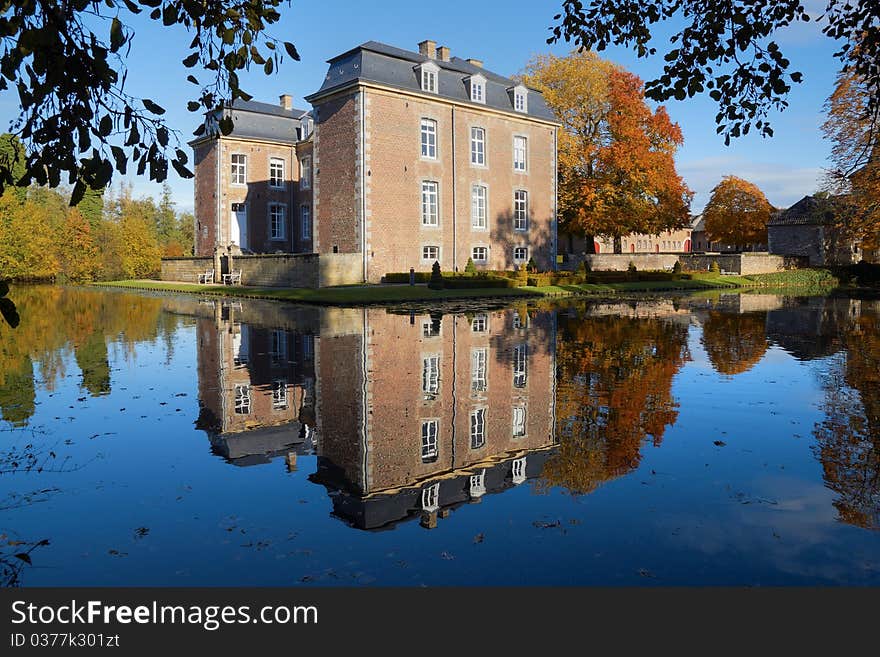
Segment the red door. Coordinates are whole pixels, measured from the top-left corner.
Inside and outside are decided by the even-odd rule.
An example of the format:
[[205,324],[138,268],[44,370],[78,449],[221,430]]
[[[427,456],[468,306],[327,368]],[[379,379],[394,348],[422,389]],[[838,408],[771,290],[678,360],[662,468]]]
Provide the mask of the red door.
[[684,247],[684,252],[690,252],[691,250],[691,242],[688,238],[688,240],[685,240]]
[[635,252],[635,245],[636,244],[632,243],[630,245],[630,252],[633,253]]
[[600,245],[599,243],[594,241],[594,253],[600,253]]
[[655,253],[659,253],[660,249],[660,245],[659,244],[655,244]]

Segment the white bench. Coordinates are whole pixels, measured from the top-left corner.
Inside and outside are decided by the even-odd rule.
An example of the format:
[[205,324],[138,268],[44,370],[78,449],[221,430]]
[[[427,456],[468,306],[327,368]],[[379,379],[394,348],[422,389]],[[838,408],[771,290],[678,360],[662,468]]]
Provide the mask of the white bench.
[[206,284],[214,282],[214,270],[212,269],[197,274],[199,284]]
[[231,272],[223,275],[224,284],[229,285],[241,285],[241,278],[242,274],[241,270],[234,270]]

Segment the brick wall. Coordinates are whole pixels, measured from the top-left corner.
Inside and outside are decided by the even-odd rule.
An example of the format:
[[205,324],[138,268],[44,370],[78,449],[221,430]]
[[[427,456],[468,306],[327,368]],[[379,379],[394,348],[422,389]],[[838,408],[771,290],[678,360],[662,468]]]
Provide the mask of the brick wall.
[[314,194],[313,209],[316,240],[314,247],[318,253],[331,253],[335,250],[340,253],[360,252],[359,200],[357,193],[357,165],[359,158],[358,146],[360,139],[359,100],[356,94],[331,99],[316,105],[317,118],[315,127],[313,168]]
[[[377,282],[385,273],[410,270],[429,271],[434,259],[422,259],[423,246],[439,246],[441,267],[445,270],[463,269],[475,246],[486,246],[490,260],[477,268],[512,269],[514,246],[525,246],[542,270],[554,267],[554,187],[555,169],[554,128],[543,124],[438,102],[375,90],[366,91],[366,143],[367,163],[368,277]],[[421,182],[437,181],[439,197],[439,227],[422,226],[421,212]],[[472,228],[471,191],[474,184],[487,187],[487,228]],[[437,121],[437,159],[422,158],[420,147],[420,125],[423,117]],[[528,192],[529,231],[513,231],[513,190]],[[486,166],[470,165],[471,127],[485,129]],[[528,146],[527,171],[523,173],[513,171],[513,135],[526,137]]]
[[198,283],[198,274],[214,268],[214,262],[212,257],[182,257],[180,258],[164,258],[161,262],[161,267],[160,280],[167,281]]
[[217,189],[217,140],[200,143],[194,147],[194,212],[196,219],[195,248],[194,253],[198,256],[205,256],[212,255],[216,243]]

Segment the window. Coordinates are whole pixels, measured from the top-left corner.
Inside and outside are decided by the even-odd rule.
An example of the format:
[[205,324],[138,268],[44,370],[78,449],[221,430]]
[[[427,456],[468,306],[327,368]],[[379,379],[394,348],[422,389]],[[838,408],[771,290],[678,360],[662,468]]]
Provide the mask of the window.
[[422,226],[439,226],[438,197],[438,183],[433,181],[423,181],[421,184],[421,197],[422,205],[421,209],[422,215]]
[[426,92],[432,93],[436,93],[437,89],[437,71],[432,67],[422,67],[421,76],[421,89]]
[[285,175],[284,171],[285,167],[285,163],[283,159],[279,158],[271,158],[269,167],[270,171],[270,179],[269,183],[272,188],[283,189],[285,185]]
[[478,127],[471,127],[471,165],[485,166],[486,162],[485,157],[485,129]]
[[482,333],[487,331],[488,325],[488,315],[484,313],[480,313],[482,314],[475,315],[471,326],[473,332],[478,333]]
[[471,354],[471,375],[472,383],[471,390],[475,393],[485,392],[487,388],[487,349],[484,347],[472,349]]
[[428,245],[422,247],[422,260],[432,262],[439,261],[439,246]]
[[287,385],[287,381],[284,379],[273,381],[272,396],[272,406],[274,410],[284,410],[288,408]]
[[250,386],[246,385],[236,385],[234,389],[234,412],[237,414],[249,414],[251,409],[251,403]]
[[526,344],[521,344],[514,347],[513,362],[513,387],[522,388],[526,386],[527,378],[527,363],[528,353]]
[[487,187],[480,185],[472,185],[472,228],[483,229],[487,228]]
[[512,434],[514,438],[520,438],[526,436],[526,410],[524,406],[518,406],[513,408]]
[[471,449],[477,449],[485,446],[485,434],[486,412],[486,408],[481,408],[471,412],[470,417],[470,429]]
[[525,172],[527,168],[527,137],[515,136],[513,140],[513,170]]
[[430,398],[438,394],[439,390],[440,359],[439,355],[431,355],[423,358],[423,374],[422,389],[426,396]]
[[311,185],[311,157],[303,157],[300,161],[301,172],[300,179],[300,189],[310,189]]
[[430,321],[426,321],[422,323],[422,336],[425,338],[436,337],[440,335],[441,319],[433,319]]
[[486,493],[485,482],[485,468],[477,474],[470,476],[470,482],[469,493],[472,498],[480,497]]
[[515,459],[512,463],[512,483],[519,484],[526,480],[526,457],[522,457],[518,459]]
[[528,258],[528,247],[514,247],[513,251],[514,261],[517,263],[522,263],[527,262]]
[[314,353],[314,335],[302,335],[302,352],[303,360],[307,361],[312,360]]
[[436,419],[422,420],[421,433],[421,458],[423,462],[432,462],[437,460],[438,454],[438,443],[439,421]]
[[421,121],[421,157],[432,159],[436,159],[437,155],[437,122],[431,119],[423,118]]
[[512,317],[512,329],[517,330],[527,328],[528,324],[528,315],[525,315],[525,321],[518,311],[514,311]]
[[527,91],[523,88],[517,88],[514,93],[514,107],[516,111],[521,112],[527,112]]
[[249,326],[241,324],[235,324],[233,328],[233,363],[236,367],[247,365],[249,358]]
[[278,204],[272,204],[269,206],[270,232],[270,239],[275,240],[284,240],[286,235],[285,206]]
[[429,512],[437,510],[439,507],[439,490],[440,484],[436,483],[422,490],[422,509]]
[[303,205],[301,208],[301,236],[303,240],[311,240],[311,226],[310,205]]
[[484,104],[486,102],[485,97],[485,79],[481,76],[474,76],[469,79],[470,97],[471,101]]
[[528,230],[528,193],[524,190],[514,190],[514,230],[523,231]]
[[246,185],[246,155],[242,154],[231,154],[231,183],[234,185]]
[[271,333],[270,354],[270,359],[273,365],[287,365],[288,361],[288,339],[287,332],[283,330],[275,329]]
[[477,246],[472,248],[472,260],[476,263],[484,263],[488,261],[488,248],[484,246]]

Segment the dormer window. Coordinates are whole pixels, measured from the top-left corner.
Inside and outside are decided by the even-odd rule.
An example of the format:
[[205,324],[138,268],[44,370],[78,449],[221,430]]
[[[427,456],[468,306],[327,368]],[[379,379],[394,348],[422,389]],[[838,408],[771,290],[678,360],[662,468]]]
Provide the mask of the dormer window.
[[439,67],[435,64],[431,62],[425,62],[417,67],[419,74],[421,90],[428,93],[438,93],[438,81]]
[[486,80],[482,75],[476,74],[465,79],[469,89],[470,101],[485,104],[486,100]]
[[528,91],[526,87],[522,85],[518,85],[510,89],[508,89],[515,111],[526,113],[528,112]]

